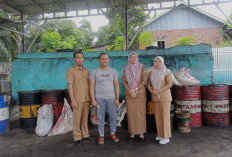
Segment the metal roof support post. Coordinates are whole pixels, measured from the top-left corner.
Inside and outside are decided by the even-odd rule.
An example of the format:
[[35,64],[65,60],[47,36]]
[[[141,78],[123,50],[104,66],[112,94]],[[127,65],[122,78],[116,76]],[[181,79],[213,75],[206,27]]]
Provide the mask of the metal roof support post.
[[225,13],[220,7],[218,4],[219,3],[215,3],[216,6],[220,11],[227,19],[232,25],[232,21]]
[[29,52],[34,44],[34,43],[38,37],[45,25],[47,21],[47,18],[40,27],[39,30],[31,43],[27,50],[27,52]]
[[125,49],[127,52],[128,48],[128,13],[127,12],[128,8],[126,4],[125,7],[125,39],[126,37],[125,42]]
[[[25,53],[25,45],[24,34],[22,36],[22,48],[23,48],[22,52]],[[22,32],[24,33],[24,16],[25,15],[21,14],[22,26]]]
[[130,48],[130,47],[135,39],[136,39],[137,35],[140,31],[142,28],[142,27],[146,21],[150,14],[154,9],[152,8],[144,19],[144,20],[140,25],[138,31],[136,31],[134,35],[133,34],[132,39],[129,44],[128,48]]

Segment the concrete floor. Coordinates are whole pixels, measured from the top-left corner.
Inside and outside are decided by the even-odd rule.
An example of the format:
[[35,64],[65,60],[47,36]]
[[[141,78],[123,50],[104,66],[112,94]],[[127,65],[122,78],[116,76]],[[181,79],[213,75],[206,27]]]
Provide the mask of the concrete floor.
[[[191,133],[180,133],[176,131],[172,131],[173,136],[170,143],[166,145],[161,145],[154,141],[155,132],[149,132],[145,134],[145,140],[142,144],[137,142],[130,144],[127,141],[129,135],[126,128],[118,128],[117,133],[120,139],[120,143],[115,143],[109,139],[108,128],[106,126],[106,134],[105,145],[101,146],[96,144],[96,141],[84,141],[81,147],[73,144],[72,133],[64,135],[49,137],[40,137],[36,136],[34,130],[25,130],[20,128],[18,118],[14,118],[11,122],[11,129],[8,133],[0,135],[0,157],[72,157],[123,157],[163,157],[220,157],[232,157],[232,127],[211,127],[205,126],[198,128],[191,128]],[[97,137],[98,133],[96,126],[90,126],[89,129],[91,135]]]

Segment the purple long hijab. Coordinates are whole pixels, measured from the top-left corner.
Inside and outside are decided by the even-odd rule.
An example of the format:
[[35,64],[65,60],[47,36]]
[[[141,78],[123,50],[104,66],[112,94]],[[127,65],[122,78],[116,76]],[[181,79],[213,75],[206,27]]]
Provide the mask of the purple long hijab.
[[143,65],[144,64],[139,63],[139,61],[138,61],[134,64],[133,65],[130,61],[130,59],[133,53],[134,54],[138,57],[138,55],[134,52],[133,52],[129,54],[128,59],[128,64],[125,68],[125,74],[126,80],[130,88],[132,89],[136,87],[137,87],[138,81],[141,73],[141,69]]

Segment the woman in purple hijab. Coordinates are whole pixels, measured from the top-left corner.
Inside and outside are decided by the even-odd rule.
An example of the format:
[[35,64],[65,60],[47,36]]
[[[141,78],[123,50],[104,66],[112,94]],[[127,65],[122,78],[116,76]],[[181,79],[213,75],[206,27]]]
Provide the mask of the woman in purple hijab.
[[123,79],[122,77],[124,87],[125,87],[127,113],[128,125],[128,130],[130,134],[129,141],[129,142],[133,142],[135,139],[135,135],[139,135],[138,137],[138,141],[141,142],[144,140],[144,133],[146,133],[146,92],[145,87],[147,79],[147,75],[145,71],[145,66],[138,61],[138,55],[134,52],[133,52],[129,54],[128,59],[128,64],[125,68],[123,74]]

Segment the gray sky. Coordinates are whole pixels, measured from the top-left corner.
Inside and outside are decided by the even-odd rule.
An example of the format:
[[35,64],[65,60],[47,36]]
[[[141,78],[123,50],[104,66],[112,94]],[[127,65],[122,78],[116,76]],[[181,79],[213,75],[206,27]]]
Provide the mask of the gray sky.
[[[92,27],[94,31],[97,31],[99,27],[105,25],[109,23],[108,19],[104,16],[103,15],[99,16],[95,16],[85,17],[85,19],[89,20],[91,23]],[[221,19],[224,20],[226,20],[225,16],[221,13],[215,5],[206,5],[208,6],[203,6],[197,7],[200,9]],[[223,10],[227,16],[230,16],[232,13],[232,3],[230,2],[231,3],[227,3],[219,4],[219,5]],[[76,19],[72,19],[76,22],[77,26],[79,26],[79,21],[80,21],[84,18],[74,18]],[[161,10],[163,11],[157,11],[157,14],[159,14],[166,10]]]

